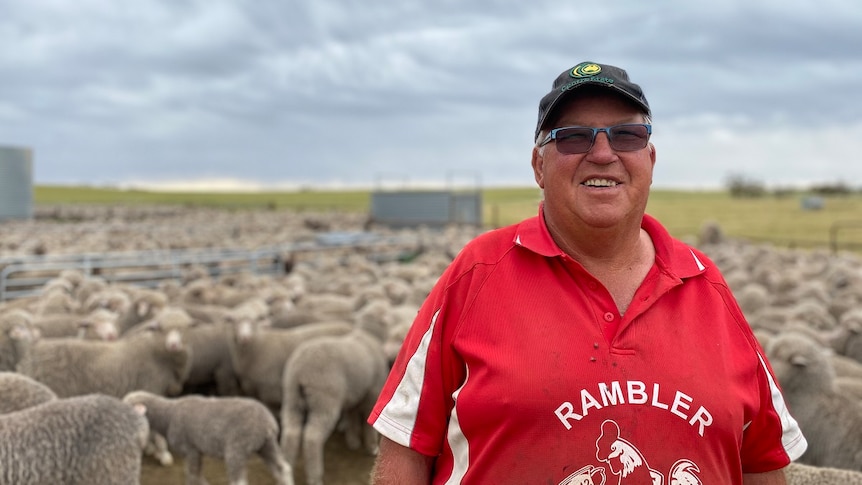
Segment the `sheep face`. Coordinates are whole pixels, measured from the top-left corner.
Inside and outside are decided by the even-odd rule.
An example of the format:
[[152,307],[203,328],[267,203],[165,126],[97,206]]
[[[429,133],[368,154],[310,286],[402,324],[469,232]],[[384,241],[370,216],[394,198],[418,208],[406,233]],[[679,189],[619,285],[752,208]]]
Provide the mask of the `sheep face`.
[[255,333],[254,323],[249,320],[242,320],[236,324],[236,339],[238,343],[246,343],[250,341],[253,337]]
[[812,340],[804,335],[792,333],[778,334],[770,340],[768,351],[769,359],[780,385],[789,393],[793,393],[807,389],[811,392],[817,390],[832,390],[834,383],[834,370],[830,363],[828,351]]
[[117,339],[119,335],[119,329],[116,322],[118,317],[115,313],[104,310],[99,310],[88,317],[78,322],[79,334],[79,338],[86,338],[89,331],[99,339],[106,341],[113,341]]

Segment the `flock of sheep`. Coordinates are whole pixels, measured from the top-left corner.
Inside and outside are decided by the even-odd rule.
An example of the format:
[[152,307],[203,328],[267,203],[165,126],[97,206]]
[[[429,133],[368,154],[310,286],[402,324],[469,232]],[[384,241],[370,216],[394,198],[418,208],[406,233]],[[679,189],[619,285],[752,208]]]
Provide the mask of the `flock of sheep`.
[[[255,453],[269,468],[275,484],[294,484],[292,462],[303,461],[306,484],[324,483],[323,446],[337,428],[343,431],[348,447],[376,453],[377,437],[364,421],[384,381],[401,340],[424,297],[459,247],[476,234],[477,228],[451,228],[442,232],[427,232],[437,240],[411,252],[412,262],[381,254],[343,249],[298,255],[291,262],[291,271],[282,277],[229,272],[213,277],[213,267],[189,265],[178,280],[169,280],[152,289],[105,281],[99,276],[70,268],[45,283],[38,296],[0,302],[0,484],[57,483],[117,484],[140,483],[141,456],[146,453],[167,466],[182,455],[189,483],[201,480],[204,455],[223,460],[231,484],[247,483],[246,463]],[[131,223],[152,229],[159,219],[185,226],[180,236],[197,235],[190,221],[206,226],[211,235],[222,225],[221,242],[247,245],[302,240],[322,231],[362,230],[362,219],[341,214],[236,214],[208,211],[147,214]],[[80,220],[66,231],[55,231],[56,223],[11,223],[4,239],[7,249],[58,247],[68,251],[75,236],[57,245],[51,238],[75,232],[81,224],[89,226],[88,238],[110,241],[112,236],[91,234],[107,214],[94,210],[93,219]],[[142,230],[136,243],[126,225],[109,248],[151,249],[152,231]],[[44,419],[44,413],[68,415],[67,435],[51,435],[53,425]],[[214,246],[219,240],[202,243],[192,238],[182,241],[160,240],[167,247]],[[83,437],[89,433],[117,438],[94,441]],[[97,423],[85,418],[103,411],[106,418]],[[105,250],[91,244],[80,252]],[[42,239],[35,246],[25,238]],[[122,417],[107,418],[126,409]]]
[[[322,484],[325,467],[323,446],[338,428],[351,448],[376,453],[377,437],[365,421],[406,331],[425,296],[458,249],[478,232],[477,228],[453,227],[438,231],[416,229],[424,248],[407,261],[362,251],[341,250],[295,257],[287,275],[268,276],[245,273],[213,275],[211,267],[188,266],[179,280],[168,280],[154,289],[109,282],[80,270],[67,270],[48,281],[38,296],[0,302],[0,484],[140,484],[143,455],[168,466],[182,456],[188,483],[202,483],[203,456],[223,460],[231,484],[247,484],[247,460],[255,454],[265,464],[276,484],[294,484],[294,465],[302,463],[305,484]],[[720,266],[769,357],[790,408],[810,443],[807,453],[788,470],[789,484],[862,484],[862,259],[855,255],[782,249],[727,240],[716,225],[707,224],[696,243]],[[0,258],[31,254],[207,247],[254,247],[310,238],[321,232],[363,230],[362,215],[267,211],[241,212],[180,208],[54,208],[41,208],[35,221],[3,222]]]

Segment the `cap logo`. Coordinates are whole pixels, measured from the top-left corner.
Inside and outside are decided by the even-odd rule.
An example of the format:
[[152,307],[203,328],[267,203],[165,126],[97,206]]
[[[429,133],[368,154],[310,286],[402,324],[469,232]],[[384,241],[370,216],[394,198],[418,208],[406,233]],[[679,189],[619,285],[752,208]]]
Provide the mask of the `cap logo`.
[[578,65],[574,67],[570,73],[571,77],[578,78],[591,77],[596,75],[600,73],[602,69],[601,66],[595,63],[586,62]]

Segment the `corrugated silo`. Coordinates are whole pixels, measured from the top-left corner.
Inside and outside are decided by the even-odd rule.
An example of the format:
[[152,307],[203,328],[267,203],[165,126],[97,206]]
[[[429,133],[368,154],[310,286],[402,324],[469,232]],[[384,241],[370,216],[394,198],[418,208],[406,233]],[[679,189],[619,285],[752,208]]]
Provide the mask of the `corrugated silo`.
[[32,149],[26,148],[0,146],[0,221],[7,219],[22,219],[31,218],[33,213],[33,184]]

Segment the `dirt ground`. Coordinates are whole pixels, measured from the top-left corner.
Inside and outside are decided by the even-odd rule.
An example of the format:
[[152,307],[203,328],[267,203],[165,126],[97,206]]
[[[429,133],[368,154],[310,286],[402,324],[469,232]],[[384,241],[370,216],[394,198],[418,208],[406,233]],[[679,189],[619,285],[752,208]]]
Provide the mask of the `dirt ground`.
[[[327,485],[368,485],[370,471],[375,458],[362,451],[347,450],[342,434],[335,434],[328,440],[325,450],[325,471],[324,480]],[[140,485],[185,485],[184,466],[182,460],[175,457],[175,463],[169,467],[162,466],[151,457],[144,457]],[[248,461],[248,485],[274,485],[275,482],[259,458],[254,457]],[[211,485],[230,485],[222,461],[206,458],[203,465],[203,474]],[[301,462],[293,465],[296,485],[305,485],[304,471]]]

